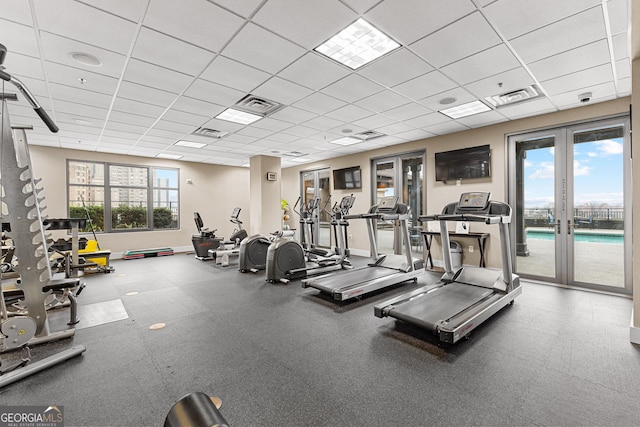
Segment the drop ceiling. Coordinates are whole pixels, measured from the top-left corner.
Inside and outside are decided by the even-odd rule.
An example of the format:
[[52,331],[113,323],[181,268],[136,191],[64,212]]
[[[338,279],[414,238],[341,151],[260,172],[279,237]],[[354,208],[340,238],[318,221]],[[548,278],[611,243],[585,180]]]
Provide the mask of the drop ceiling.
[[[186,161],[237,166],[247,165],[250,157],[258,155],[280,156],[285,167],[517,119],[582,106],[578,95],[591,91],[591,104],[631,95],[629,0],[321,0],[127,0],[0,0],[0,42],[8,48],[5,69],[24,82],[59,125],[60,133],[51,135],[23,99],[9,105],[12,123],[34,125],[28,136],[30,144],[91,151],[151,157],[173,155]],[[315,52],[315,48],[359,18],[363,18],[402,45],[392,52],[354,71]],[[532,100],[504,106],[474,116],[452,120],[438,110],[527,88],[535,84],[541,96]],[[282,104],[277,111],[247,126],[214,118],[248,95]],[[373,131],[384,135],[349,146],[333,144],[328,141]],[[76,52],[97,57],[102,65],[84,65],[71,57]],[[206,144],[200,148],[173,145],[180,140]],[[215,133],[199,134],[192,134],[201,127]]]

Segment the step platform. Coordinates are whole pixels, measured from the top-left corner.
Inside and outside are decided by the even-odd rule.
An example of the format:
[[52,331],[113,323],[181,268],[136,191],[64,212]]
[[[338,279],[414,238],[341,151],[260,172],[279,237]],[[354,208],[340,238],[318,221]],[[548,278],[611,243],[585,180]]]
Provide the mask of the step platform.
[[123,259],[127,260],[130,259],[135,259],[151,257],[164,256],[174,255],[173,249],[168,247],[161,248],[157,248],[134,250],[129,250],[124,252]]

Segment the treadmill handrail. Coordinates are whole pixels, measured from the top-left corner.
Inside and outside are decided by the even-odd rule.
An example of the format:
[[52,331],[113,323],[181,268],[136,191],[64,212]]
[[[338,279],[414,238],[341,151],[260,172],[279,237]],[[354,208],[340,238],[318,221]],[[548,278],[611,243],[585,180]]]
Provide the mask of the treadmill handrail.
[[442,214],[438,215],[434,215],[436,220],[445,221],[458,221],[479,222],[483,222],[487,224],[498,224],[507,221],[504,221],[507,217],[492,215],[462,214]]

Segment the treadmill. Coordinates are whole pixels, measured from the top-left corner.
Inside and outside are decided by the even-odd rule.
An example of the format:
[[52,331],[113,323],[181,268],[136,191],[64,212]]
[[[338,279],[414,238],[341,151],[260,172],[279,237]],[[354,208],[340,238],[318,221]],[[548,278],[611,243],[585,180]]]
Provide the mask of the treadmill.
[[[378,304],[373,308],[376,317],[392,317],[431,331],[439,337],[440,341],[453,344],[465,337],[477,327],[508,304],[512,304],[522,290],[518,276],[512,272],[512,265],[509,232],[508,226],[511,221],[511,207],[505,203],[490,200],[490,192],[470,192],[461,194],[459,202],[449,203],[440,214],[420,217],[421,221],[439,221],[440,225],[445,271],[440,281]],[[463,266],[453,272],[447,221],[460,221],[479,222],[499,225],[502,257],[502,269]]]
[[[347,270],[337,274],[329,274],[302,280],[302,288],[311,287],[332,295],[335,300],[343,301],[356,297],[387,287],[412,280],[416,282],[416,277],[423,272],[424,261],[413,257],[409,238],[408,223],[410,212],[407,205],[399,203],[399,196],[389,196],[383,198],[379,204],[372,206],[367,214],[345,215],[344,219],[366,219],[371,249],[372,261],[364,267]],[[402,234],[403,243],[406,253],[405,255],[386,254],[379,254],[375,234],[375,228],[377,220],[399,221]]]

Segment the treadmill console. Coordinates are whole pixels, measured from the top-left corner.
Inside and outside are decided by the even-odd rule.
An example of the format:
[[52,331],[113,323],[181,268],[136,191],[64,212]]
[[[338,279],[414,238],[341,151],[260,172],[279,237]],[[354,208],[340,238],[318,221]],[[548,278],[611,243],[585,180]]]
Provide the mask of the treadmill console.
[[489,207],[490,192],[468,192],[462,194],[456,208],[456,213],[468,213],[472,212],[479,213],[486,212]]
[[378,205],[378,211],[381,212],[393,212],[396,210],[399,200],[399,196],[385,196],[387,197],[383,197]]

